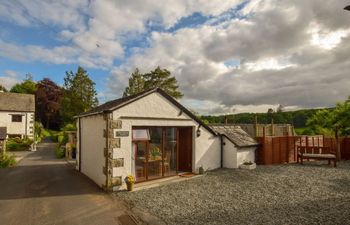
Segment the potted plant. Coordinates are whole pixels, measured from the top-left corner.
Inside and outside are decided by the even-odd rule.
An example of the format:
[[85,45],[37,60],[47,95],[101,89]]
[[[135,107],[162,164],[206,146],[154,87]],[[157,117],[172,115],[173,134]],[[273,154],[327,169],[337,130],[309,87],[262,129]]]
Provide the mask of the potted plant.
[[161,156],[161,152],[159,148],[159,147],[156,146],[152,148],[150,152],[151,158],[154,160]]
[[200,175],[204,174],[204,169],[201,165],[199,168],[199,173]]
[[244,161],[243,164],[242,163],[239,167],[242,169],[246,169],[251,170],[256,168],[256,163],[254,163],[250,161]]
[[134,176],[130,175],[129,175],[125,178],[126,186],[127,184],[127,189],[128,191],[132,191],[133,190],[133,186],[135,182],[135,180]]

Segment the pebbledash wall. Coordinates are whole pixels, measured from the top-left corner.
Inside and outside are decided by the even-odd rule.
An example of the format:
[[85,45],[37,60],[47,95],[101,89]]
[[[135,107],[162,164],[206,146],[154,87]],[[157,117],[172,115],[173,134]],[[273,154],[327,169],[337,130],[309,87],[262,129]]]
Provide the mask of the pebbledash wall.
[[[7,133],[10,135],[21,135],[22,137],[26,136],[29,138],[34,138],[34,112],[23,112],[5,111],[1,111],[0,114],[0,126],[8,127],[7,128]],[[22,117],[22,121],[20,122],[12,122],[12,115],[21,115]]]
[[[193,142],[192,171],[196,173],[201,166],[206,170],[216,169],[220,167],[221,154],[220,149],[220,137],[214,134],[199,124],[158,92],[154,92],[111,112],[83,117],[78,118],[78,142],[77,146],[81,145],[81,149],[78,148],[77,163],[77,168],[89,177],[100,186],[106,190],[113,191],[125,188],[124,177],[131,174],[135,176],[134,163],[134,154],[132,144],[132,127],[139,126],[176,126],[193,127]],[[128,134],[119,138],[116,133],[121,131]],[[199,127],[201,131],[201,135],[197,138],[196,131]]]
[[255,161],[255,156],[256,146],[249,147],[239,147],[232,143],[228,138],[224,137],[223,138],[223,142],[225,143],[223,149],[223,166],[226,168],[237,168],[246,161],[256,162]]

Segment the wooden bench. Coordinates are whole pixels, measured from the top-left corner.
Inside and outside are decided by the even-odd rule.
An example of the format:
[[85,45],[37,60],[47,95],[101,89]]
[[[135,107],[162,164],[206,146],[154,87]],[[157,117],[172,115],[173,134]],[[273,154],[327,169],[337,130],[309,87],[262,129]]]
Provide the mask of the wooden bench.
[[328,160],[328,164],[330,165],[332,160],[334,163],[334,167],[336,167],[336,160],[337,162],[336,152],[331,151],[330,148],[331,147],[325,147],[307,146],[297,146],[297,161],[299,164],[299,158],[302,165],[304,159]]

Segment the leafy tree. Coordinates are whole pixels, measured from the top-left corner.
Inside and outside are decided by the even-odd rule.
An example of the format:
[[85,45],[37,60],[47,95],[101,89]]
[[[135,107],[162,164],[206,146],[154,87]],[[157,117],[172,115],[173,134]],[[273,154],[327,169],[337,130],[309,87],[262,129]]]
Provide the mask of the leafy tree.
[[27,75],[27,78],[21,83],[15,85],[11,88],[10,92],[18,93],[29,94],[35,94],[37,89],[36,84],[33,80],[32,77],[32,75]]
[[166,70],[167,69],[162,69],[158,66],[156,69],[150,72],[143,75],[145,79],[145,90],[157,87],[161,88],[167,93],[173,97],[178,99],[179,98],[183,97],[183,95],[179,90],[178,92],[179,85],[178,87],[177,81],[175,77],[171,75],[170,71]]
[[279,104],[276,110],[277,113],[282,112],[283,112],[284,108],[281,104]]
[[4,86],[0,85],[0,92],[8,92],[8,91]]
[[97,94],[95,88],[95,84],[89,77],[89,75],[86,70],[79,66],[76,73],[71,72],[66,72],[66,75],[64,79],[64,97],[61,106],[61,113],[64,123],[69,123],[73,122],[73,117],[81,113],[85,112],[98,105]]
[[48,78],[44,78],[44,79],[37,83],[36,100],[36,114],[37,120],[41,121],[42,125],[43,123],[47,129],[59,129],[61,121],[59,113],[60,109],[60,105],[63,95],[62,88]]
[[337,104],[334,110],[325,109],[317,111],[307,122],[307,125],[318,134],[333,135],[336,137],[339,135],[350,135],[350,96],[345,102],[341,103],[337,103]]
[[158,87],[163,89],[167,93],[173,97],[178,99],[184,95],[178,90],[179,86],[175,77],[171,75],[170,71],[166,70],[167,69],[162,69],[158,66],[156,69],[145,74],[140,74],[138,69],[136,69],[129,80],[129,86],[124,90],[123,96],[127,96],[138,93],[142,91],[147,90]]
[[123,98],[124,97],[136,94],[145,90],[145,80],[142,74],[140,73],[138,68],[137,67],[133,73],[132,73],[130,78],[129,79],[129,86],[127,87],[126,88],[123,94]]
[[307,125],[309,129],[313,131],[313,133],[318,134],[322,134],[328,136],[333,136],[334,134],[334,132],[332,130],[332,112],[327,109],[323,109],[318,111],[312,116],[312,117],[307,120]]

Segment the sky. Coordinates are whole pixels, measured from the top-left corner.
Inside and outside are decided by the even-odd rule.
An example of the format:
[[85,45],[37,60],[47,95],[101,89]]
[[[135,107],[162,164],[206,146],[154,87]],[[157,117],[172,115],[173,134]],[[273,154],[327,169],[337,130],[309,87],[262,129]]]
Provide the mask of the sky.
[[76,71],[79,65],[85,68],[96,85],[100,103],[120,97],[127,84],[131,73],[137,68],[142,72],[149,72],[158,66],[168,69],[176,78],[184,96],[180,101],[185,106],[202,114],[225,114],[247,112],[266,112],[270,108],[275,108],[280,104],[287,110],[327,107],[334,106],[336,102],[343,101],[350,95],[350,12],[342,9],[350,3],[345,0],[296,0],[292,1],[278,0],[129,0],[63,0],[59,1],[45,0],[1,0],[0,5],[0,84],[8,88],[21,81],[30,73],[36,81],[47,77],[61,85],[66,71]]

